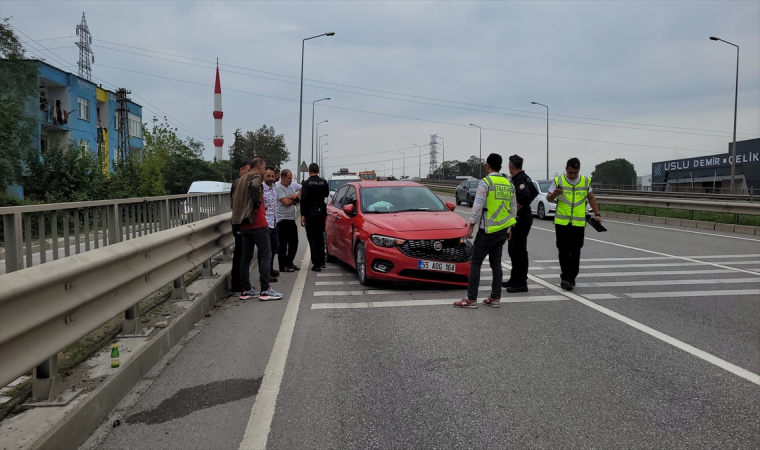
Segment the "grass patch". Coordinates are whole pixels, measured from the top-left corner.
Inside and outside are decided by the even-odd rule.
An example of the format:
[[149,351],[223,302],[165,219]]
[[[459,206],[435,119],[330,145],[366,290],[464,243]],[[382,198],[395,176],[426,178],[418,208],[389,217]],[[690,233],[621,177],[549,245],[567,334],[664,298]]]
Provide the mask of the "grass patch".
[[760,216],[746,215],[739,215],[722,213],[656,208],[630,206],[608,205],[601,204],[600,209],[604,211],[643,215],[672,218],[685,219],[720,223],[724,223],[754,226],[760,226]]

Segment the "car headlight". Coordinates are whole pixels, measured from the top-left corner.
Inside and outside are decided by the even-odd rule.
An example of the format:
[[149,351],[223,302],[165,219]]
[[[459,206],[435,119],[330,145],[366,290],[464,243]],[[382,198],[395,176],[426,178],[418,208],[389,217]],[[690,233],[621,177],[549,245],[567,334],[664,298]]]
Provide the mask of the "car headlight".
[[379,235],[372,235],[370,238],[374,244],[382,247],[386,247],[390,248],[399,245],[403,245],[406,241],[406,240],[390,237]]

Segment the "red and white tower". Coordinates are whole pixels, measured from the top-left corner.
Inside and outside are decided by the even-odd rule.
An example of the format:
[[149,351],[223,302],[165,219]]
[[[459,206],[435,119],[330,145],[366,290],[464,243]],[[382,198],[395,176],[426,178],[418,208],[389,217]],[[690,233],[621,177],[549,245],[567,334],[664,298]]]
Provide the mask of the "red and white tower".
[[220,81],[218,62],[217,58],[216,78],[214,92],[214,109],[213,114],[215,125],[215,135],[213,141],[215,148],[215,157],[217,161],[221,161],[223,156],[222,149],[224,142],[222,131],[222,120],[223,116],[222,107],[222,99]]

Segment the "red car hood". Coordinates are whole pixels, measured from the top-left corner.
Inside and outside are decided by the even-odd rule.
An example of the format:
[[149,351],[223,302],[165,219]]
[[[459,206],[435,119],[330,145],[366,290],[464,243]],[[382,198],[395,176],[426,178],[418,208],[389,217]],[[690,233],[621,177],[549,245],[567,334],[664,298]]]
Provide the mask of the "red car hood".
[[462,229],[466,224],[463,218],[452,212],[447,211],[443,212],[411,212],[383,214],[365,214],[363,219],[367,222],[384,229],[396,231],[414,231],[437,230]]

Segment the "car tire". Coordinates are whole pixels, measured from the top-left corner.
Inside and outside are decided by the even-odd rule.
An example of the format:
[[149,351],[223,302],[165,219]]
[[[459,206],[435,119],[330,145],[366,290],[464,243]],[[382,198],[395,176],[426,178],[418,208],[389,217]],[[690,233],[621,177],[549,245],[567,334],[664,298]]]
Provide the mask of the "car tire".
[[472,207],[474,203],[474,199],[470,198],[472,197],[468,195],[467,199],[467,203],[466,203],[468,207]]
[[457,193],[459,192],[455,193],[455,203],[457,206],[461,204],[459,198],[459,194]]
[[541,220],[545,220],[546,218],[546,214],[545,207],[543,203],[544,202],[540,202],[538,207],[538,211],[537,214],[539,219]]
[[333,263],[337,262],[337,258],[329,253],[329,248],[327,238],[327,234],[325,231],[325,249],[326,261],[332,263]]
[[359,242],[356,246],[355,251],[354,260],[360,284],[364,286],[368,286],[372,284],[371,283],[367,276],[366,255],[366,251],[365,247],[363,243]]

